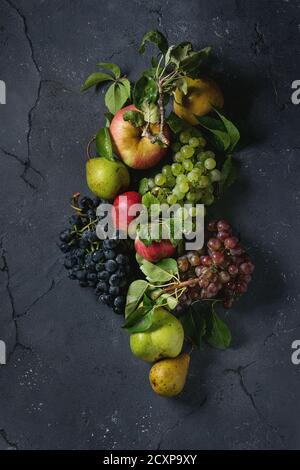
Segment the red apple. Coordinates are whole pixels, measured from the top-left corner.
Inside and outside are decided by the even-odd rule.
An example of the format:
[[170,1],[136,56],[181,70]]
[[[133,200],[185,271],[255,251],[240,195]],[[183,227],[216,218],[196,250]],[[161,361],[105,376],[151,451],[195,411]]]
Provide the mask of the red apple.
[[169,240],[163,240],[160,242],[152,242],[151,245],[147,246],[140,240],[137,238],[135,241],[135,249],[137,253],[145,259],[151,262],[156,262],[164,258],[170,257],[174,255],[176,251],[176,249]]
[[117,230],[122,230],[126,232],[130,223],[138,216],[130,215],[129,216],[128,212],[131,206],[135,204],[140,204],[142,197],[138,192],[133,191],[129,191],[121,194],[116,197],[113,204],[112,219],[114,226]]
[[[110,131],[115,151],[127,166],[136,169],[147,169],[156,165],[162,158],[166,156],[168,149],[161,146],[157,143],[153,144],[148,137],[142,137],[142,129],[138,127],[134,127],[130,122],[124,121],[123,116],[126,111],[138,109],[133,105],[129,105],[116,113],[110,125]],[[150,129],[153,134],[157,134],[159,131],[159,124],[151,124]],[[169,128],[166,124],[164,127],[164,133],[168,140],[170,140],[170,132]]]

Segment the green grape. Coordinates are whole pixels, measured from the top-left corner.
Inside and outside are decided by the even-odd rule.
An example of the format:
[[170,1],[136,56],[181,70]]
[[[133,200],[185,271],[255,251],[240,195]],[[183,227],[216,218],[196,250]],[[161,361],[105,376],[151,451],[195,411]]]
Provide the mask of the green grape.
[[189,215],[193,217],[196,217],[199,213],[199,208],[195,207],[191,207],[188,212],[189,212]]
[[202,174],[205,170],[205,168],[203,162],[198,162],[195,164],[195,168],[199,169],[201,173]]
[[180,142],[176,142],[172,144],[172,147],[171,147],[174,153],[178,152],[180,150],[181,146]]
[[181,152],[177,152],[173,157],[173,159],[175,162],[179,162],[183,161],[183,156]]
[[199,180],[199,184],[200,188],[206,188],[210,183],[210,181],[208,177],[204,175],[202,175]]
[[204,163],[205,168],[209,170],[213,170],[216,166],[216,160],[212,158],[209,158],[205,160]]
[[200,146],[199,145],[199,139],[196,137],[191,137],[193,138],[189,139],[189,146],[196,147]]
[[185,158],[191,158],[193,156],[194,152],[194,148],[188,145],[184,145],[181,149],[181,155]]
[[184,144],[188,143],[191,137],[191,135],[189,131],[182,131],[179,136],[180,142]]
[[163,186],[166,182],[166,176],[161,173],[159,173],[155,176],[154,181],[157,186]]
[[215,153],[212,151],[209,150],[205,152],[206,156],[206,158],[210,158],[215,159]]
[[197,154],[197,159],[199,162],[203,162],[205,161],[207,157],[206,156],[206,152],[204,151],[202,151]]
[[212,182],[217,182],[221,180],[221,172],[217,169],[215,169],[210,172],[210,178]]
[[174,176],[177,176],[182,173],[182,165],[178,163],[173,163],[171,167],[172,168],[172,172]]
[[182,165],[185,171],[191,171],[193,168],[193,162],[190,160],[188,159],[183,161]]
[[155,185],[153,178],[149,178],[148,181],[148,185],[149,189],[153,189]]
[[169,205],[172,205],[177,203],[177,198],[175,194],[171,194],[167,197],[167,201]]
[[167,177],[172,175],[172,170],[170,165],[165,165],[162,169],[162,173]]
[[211,183],[206,189],[205,187],[205,191],[208,193],[213,194],[214,190],[213,186]]
[[193,224],[191,220],[186,220],[184,224],[183,231],[184,234],[187,234],[192,232],[193,230]]
[[178,186],[180,192],[185,193],[187,193],[189,190],[189,186],[188,182],[181,182]]
[[156,198],[160,192],[160,189],[162,189],[158,186],[154,186],[151,191],[151,194],[155,196]]
[[180,207],[176,212],[176,217],[180,218],[184,220],[188,218],[189,214],[189,212],[186,208],[182,207]]
[[185,193],[177,192],[179,193],[176,193],[178,201],[180,201],[184,199],[185,197]]
[[207,194],[204,194],[202,198],[202,202],[207,206],[209,206],[214,202],[214,198],[213,194],[205,193]]
[[183,182],[188,182],[188,179],[186,175],[182,174],[181,174],[177,176],[176,179],[176,183],[179,184]]
[[195,191],[194,191],[196,202],[200,202],[202,199],[203,195],[203,191],[199,190]]
[[180,185],[176,185],[173,190],[173,194],[177,197],[177,200],[181,200],[185,197],[185,193],[181,192],[179,186]]
[[188,173],[187,177],[190,182],[194,184],[194,183],[198,183],[201,176],[201,172],[198,168],[194,168],[191,172]]
[[172,175],[166,177],[166,187],[171,188],[173,188],[175,186],[176,182],[176,178]]
[[206,141],[204,137],[198,137],[199,143],[199,147],[205,147],[207,142]]
[[197,201],[197,193],[190,191],[186,194],[186,198],[188,202],[192,203],[196,203]]

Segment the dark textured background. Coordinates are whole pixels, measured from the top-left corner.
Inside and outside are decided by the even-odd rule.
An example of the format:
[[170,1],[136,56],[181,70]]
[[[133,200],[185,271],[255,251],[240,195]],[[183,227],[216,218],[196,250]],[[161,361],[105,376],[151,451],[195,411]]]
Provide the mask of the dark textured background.
[[[299,298],[299,150],[299,106],[291,105],[291,82],[299,78],[300,1],[294,0],[180,0],[158,1],[0,0],[0,78],[7,83],[7,104],[0,107],[0,228],[1,232],[0,301],[0,338],[8,343],[8,365],[0,367],[0,448],[25,449],[67,448],[88,449],[218,449],[300,448],[299,399],[300,367],[291,364],[291,342],[300,337]],[[95,69],[95,63],[101,60],[117,62],[134,80],[146,64],[146,58],[137,56],[137,47],[146,30],[160,27],[171,43],[190,39],[198,46],[211,45],[219,61],[217,70],[228,108],[244,119],[251,136],[249,145],[238,155],[242,165],[240,181],[228,192],[217,214],[230,218],[250,249],[257,266],[250,290],[227,317],[233,333],[233,346],[225,352],[206,349],[193,355],[189,379],[184,393],[176,399],[163,399],[153,394],[148,384],[148,365],[136,360],[129,351],[128,335],[120,329],[121,319],[97,303],[93,295],[66,278],[55,239],[69,216],[69,196],[76,191],[86,192],[84,165],[84,147],[88,138],[103,122],[103,100],[101,94],[80,94],[79,89],[85,77]]]

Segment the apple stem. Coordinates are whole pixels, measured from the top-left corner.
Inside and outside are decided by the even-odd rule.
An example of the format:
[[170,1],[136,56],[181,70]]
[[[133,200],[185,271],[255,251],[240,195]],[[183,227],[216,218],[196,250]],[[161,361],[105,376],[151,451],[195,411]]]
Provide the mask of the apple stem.
[[164,100],[163,87],[162,80],[160,79],[159,78],[157,82],[159,94],[158,104],[160,113],[160,130],[158,134],[154,135],[149,131],[149,123],[146,124],[143,129],[142,133],[142,137],[146,137],[154,144],[158,142],[161,142],[164,146],[168,146],[170,142],[169,141],[164,134],[163,130],[164,130],[165,113],[164,106]]

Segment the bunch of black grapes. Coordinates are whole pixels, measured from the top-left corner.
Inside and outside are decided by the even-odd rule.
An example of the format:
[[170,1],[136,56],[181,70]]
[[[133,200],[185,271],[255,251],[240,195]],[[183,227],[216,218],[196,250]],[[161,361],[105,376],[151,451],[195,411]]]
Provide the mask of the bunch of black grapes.
[[77,281],[81,287],[89,287],[93,288],[100,302],[112,307],[114,312],[118,314],[123,314],[125,305],[127,289],[131,279],[131,275],[130,260],[127,254],[129,253],[127,242],[118,238],[118,233],[114,239],[101,240],[97,237],[96,230],[96,226],[100,219],[96,214],[97,207],[104,202],[98,198],[92,199],[85,197],[80,198],[78,193],[73,196],[71,205],[76,213],[69,218],[69,227],[63,230],[60,234],[60,241],[59,248],[64,254],[64,265],[68,272],[69,278]]

